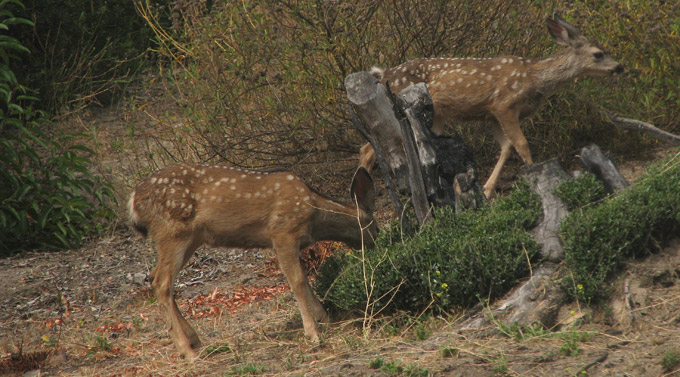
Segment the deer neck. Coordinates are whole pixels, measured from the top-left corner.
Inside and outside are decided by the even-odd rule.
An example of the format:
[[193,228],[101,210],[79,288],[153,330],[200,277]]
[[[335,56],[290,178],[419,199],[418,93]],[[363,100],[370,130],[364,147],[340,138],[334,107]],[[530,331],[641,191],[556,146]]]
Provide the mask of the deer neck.
[[342,205],[329,201],[316,210],[312,227],[312,237],[315,241],[326,240],[340,241],[348,244],[352,246],[360,243],[361,233],[356,210],[353,206]]
[[568,48],[543,59],[539,60],[530,67],[534,74],[534,84],[543,95],[547,97],[552,94],[563,85],[568,82],[581,75],[583,70],[576,60],[572,49]]

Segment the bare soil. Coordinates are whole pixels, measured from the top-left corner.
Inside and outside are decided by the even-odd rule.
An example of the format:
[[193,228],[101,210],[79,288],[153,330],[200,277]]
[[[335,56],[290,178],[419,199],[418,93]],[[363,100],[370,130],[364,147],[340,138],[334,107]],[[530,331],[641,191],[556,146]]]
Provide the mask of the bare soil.
[[[411,318],[401,315],[385,318],[337,320],[323,327],[323,342],[314,345],[305,339],[295,300],[269,251],[199,248],[192,262],[178,277],[176,299],[206,346],[199,361],[189,362],[180,358],[170,340],[146,279],[156,257],[151,244],[123,226],[79,250],[50,253],[29,252],[0,260],[0,330],[0,376],[121,376],[276,375],[346,376],[420,375],[451,376],[680,376],[676,362],[680,360],[680,238],[670,243],[662,252],[628,264],[613,284],[611,300],[590,308],[574,304],[561,314],[562,326],[547,332],[534,329],[514,330],[495,325],[474,329],[465,328],[464,313],[451,313],[447,316]],[[140,111],[139,102],[128,110],[103,112],[78,117],[87,131],[97,126],[100,149],[106,151],[102,170],[127,176],[119,182],[123,198],[136,181],[130,161],[140,165],[138,149],[121,158],[111,140],[124,139],[126,124],[133,122],[152,132],[160,128],[161,110],[148,107]],[[620,161],[621,170],[632,180],[642,171],[646,161]]]

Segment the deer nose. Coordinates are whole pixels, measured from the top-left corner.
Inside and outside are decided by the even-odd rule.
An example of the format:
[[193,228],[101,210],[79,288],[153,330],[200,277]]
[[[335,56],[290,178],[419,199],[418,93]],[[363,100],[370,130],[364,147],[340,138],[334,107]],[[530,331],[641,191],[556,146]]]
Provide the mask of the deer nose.
[[613,71],[614,74],[620,74],[624,72],[624,68],[623,65],[620,64],[616,66]]

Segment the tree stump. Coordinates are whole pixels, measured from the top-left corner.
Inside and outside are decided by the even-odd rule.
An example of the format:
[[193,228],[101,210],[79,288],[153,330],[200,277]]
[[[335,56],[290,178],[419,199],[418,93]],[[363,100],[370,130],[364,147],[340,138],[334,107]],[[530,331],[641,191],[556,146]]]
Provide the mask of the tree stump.
[[460,138],[437,136],[432,133],[433,106],[431,98],[424,84],[411,85],[395,96],[373,76],[364,71],[346,76],[345,85],[351,105],[369,135],[368,139],[373,139],[374,150],[381,150],[391,174],[395,177],[400,190],[411,195],[415,213],[420,224],[428,222],[431,206],[455,206],[457,210],[479,206],[485,202],[481,187],[477,182],[476,168],[471,154]]

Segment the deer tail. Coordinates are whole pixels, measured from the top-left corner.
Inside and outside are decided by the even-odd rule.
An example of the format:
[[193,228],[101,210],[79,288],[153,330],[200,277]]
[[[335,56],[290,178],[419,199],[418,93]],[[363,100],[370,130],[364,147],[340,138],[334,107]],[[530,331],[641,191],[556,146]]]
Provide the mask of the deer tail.
[[140,216],[135,207],[135,196],[136,192],[133,192],[130,197],[128,203],[128,207],[130,219],[130,222],[134,229],[138,232],[144,237],[146,238],[148,234],[148,229],[147,225],[141,220]]
[[370,75],[371,74],[379,80],[381,80],[383,76],[385,70],[382,68],[375,66],[373,66],[369,71]]

